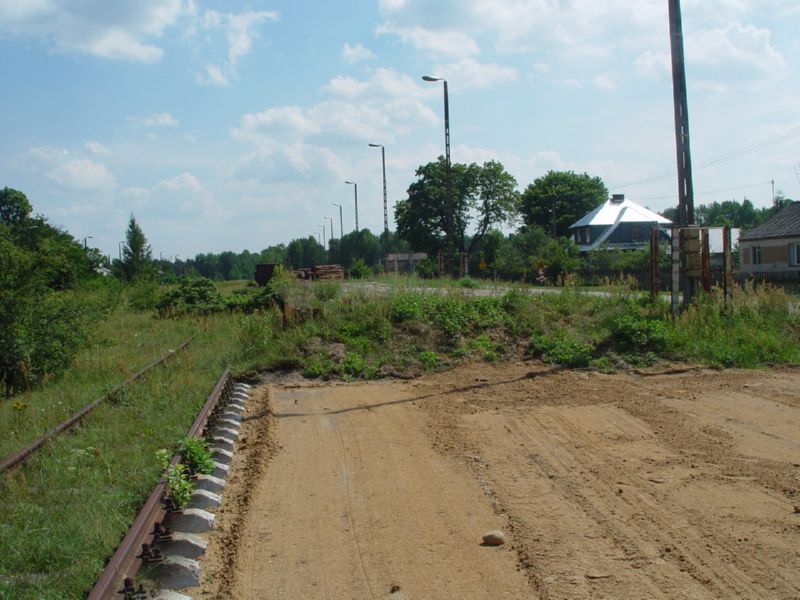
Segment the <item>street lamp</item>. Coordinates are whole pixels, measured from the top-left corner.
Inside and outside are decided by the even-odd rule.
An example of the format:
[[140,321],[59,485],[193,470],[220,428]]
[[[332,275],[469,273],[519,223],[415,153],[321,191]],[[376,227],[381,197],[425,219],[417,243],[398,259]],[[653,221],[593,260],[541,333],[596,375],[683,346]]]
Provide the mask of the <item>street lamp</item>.
[[87,250],[88,246],[87,245],[87,240],[89,239],[93,239],[93,236],[87,236],[83,238],[84,244],[84,250]]
[[124,242],[118,242],[119,257],[120,263],[122,260],[122,247],[124,244]]
[[[447,81],[442,78],[431,77],[426,75],[421,78],[427,82],[443,81],[444,103],[445,139],[446,161],[446,187],[447,209],[447,230],[446,234],[447,240],[447,255],[446,266],[450,265],[454,254],[453,245],[453,208],[451,184],[450,134],[449,121],[449,112],[448,89]],[[450,275],[453,273],[452,269],[448,269]]]
[[350,181],[345,181],[346,184],[354,185],[355,209],[355,231],[357,232],[359,231],[358,218],[358,210],[357,187],[357,183]]
[[340,218],[340,239],[344,238],[343,237],[343,230],[342,209],[342,205],[337,203],[332,203],[333,206],[337,206],[339,208]]
[[389,233],[388,228],[388,217],[387,194],[386,178],[385,157],[385,147],[381,144],[368,143],[370,147],[381,147],[382,163],[383,185],[383,197],[384,219],[384,254],[385,260],[388,256],[388,237]]
[[323,249],[326,248],[327,244],[325,229],[325,225],[323,223],[322,225],[318,225],[318,227],[322,229],[322,243]]
[[329,220],[330,222],[330,235],[329,239],[331,242],[334,238],[333,227],[333,218],[329,216],[324,217],[324,218]]

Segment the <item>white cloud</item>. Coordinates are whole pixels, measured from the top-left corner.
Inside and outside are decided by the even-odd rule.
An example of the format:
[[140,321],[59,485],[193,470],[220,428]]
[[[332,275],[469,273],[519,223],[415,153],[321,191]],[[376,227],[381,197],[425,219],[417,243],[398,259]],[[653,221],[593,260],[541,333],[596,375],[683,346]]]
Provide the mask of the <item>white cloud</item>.
[[345,61],[351,64],[353,64],[377,58],[376,54],[359,43],[354,46],[350,46],[349,44],[345,43],[342,49],[342,56]]
[[536,62],[533,67],[534,72],[540,74],[548,74],[550,71],[550,67],[548,64]]
[[41,175],[68,189],[79,190],[105,190],[115,188],[117,184],[113,175],[104,164],[80,157],[73,158],[68,150],[49,146],[32,148],[22,157],[24,164],[36,174]]
[[149,127],[175,127],[178,125],[178,121],[174,116],[169,113],[163,112],[165,113],[155,113],[146,117],[128,117],[128,120]]
[[[771,32],[767,29],[736,23],[732,23],[723,28],[714,28],[697,31],[685,37],[685,49],[688,77],[691,85],[698,89],[723,93],[733,89],[760,85],[766,79],[785,71],[787,64],[785,58],[771,43]],[[668,53],[648,50],[640,55],[634,63],[639,74],[668,76],[671,71],[671,61]]]
[[592,81],[595,86],[601,89],[608,90],[613,90],[617,89],[618,85],[618,78],[616,75],[609,73],[599,73],[593,77]]
[[197,74],[196,79],[200,84],[222,87],[230,85],[230,82],[223,72],[221,67],[214,65],[206,65],[205,69]]
[[403,42],[411,45],[417,49],[427,51],[443,56],[458,58],[479,54],[480,50],[474,39],[461,31],[451,30],[432,30],[417,26],[413,27],[399,27],[388,23],[379,25],[376,29],[376,35],[394,35],[400,37]]
[[110,153],[109,149],[101,143],[96,141],[86,141],[85,146],[92,154],[97,155],[106,155]]
[[163,50],[151,41],[160,38],[166,29],[174,25],[186,14],[184,4],[179,0],[116,0],[112,2],[101,0],[88,0],[84,2],[71,2],[67,0],[5,0],[0,7],[0,33],[41,39],[58,51],[83,53],[110,59],[122,59],[140,62],[156,62],[163,56]]
[[279,20],[280,14],[274,11],[249,11],[241,13],[222,13],[212,10],[206,10],[202,17],[194,27],[198,27],[209,33],[224,31],[227,47],[227,59],[219,64],[208,64],[196,77],[198,82],[206,85],[223,86],[229,85],[231,78],[235,77],[239,61],[250,53],[257,27],[266,22]]
[[470,57],[454,63],[435,67],[435,72],[442,74],[447,78],[459,82],[460,89],[475,88],[487,88],[504,82],[517,80],[518,74],[516,68],[495,64],[482,64]]

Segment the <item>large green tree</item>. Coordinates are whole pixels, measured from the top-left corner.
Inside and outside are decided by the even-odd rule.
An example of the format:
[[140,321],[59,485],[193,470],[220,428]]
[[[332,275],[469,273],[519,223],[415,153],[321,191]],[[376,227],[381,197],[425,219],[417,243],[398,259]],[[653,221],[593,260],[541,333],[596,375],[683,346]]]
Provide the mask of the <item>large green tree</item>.
[[[470,254],[491,227],[516,217],[518,198],[516,180],[496,161],[488,161],[481,166],[474,163],[468,165],[457,163],[451,165],[451,183],[454,243],[459,251]],[[427,252],[432,255],[445,248],[447,241],[448,206],[445,158],[440,156],[437,161],[420,166],[415,173],[417,179],[409,186],[407,198],[396,203],[395,214],[398,236],[408,241],[414,250]],[[471,228],[473,232],[469,240],[466,235]]]
[[155,271],[151,248],[147,240],[143,231],[133,215],[131,215],[126,232],[126,242],[123,250],[122,271],[125,280],[129,281],[133,281],[141,279],[150,279],[154,277]]
[[523,191],[521,198],[521,215],[526,226],[538,226],[556,237],[568,237],[569,227],[587,213],[606,201],[608,197],[608,190],[600,177],[593,177],[585,173],[577,174],[571,171],[551,171],[538,178]]

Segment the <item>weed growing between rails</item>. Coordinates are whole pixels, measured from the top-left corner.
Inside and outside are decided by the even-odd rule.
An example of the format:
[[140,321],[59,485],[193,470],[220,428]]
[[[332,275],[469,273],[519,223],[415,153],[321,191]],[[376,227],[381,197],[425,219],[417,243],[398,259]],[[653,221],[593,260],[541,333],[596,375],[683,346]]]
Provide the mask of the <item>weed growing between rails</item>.
[[[225,364],[239,365],[236,335],[238,316],[228,315],[178,321],[152,319],[149,315],[140,322],[138,314],[122,313],[113,317],[140,329],[127,329],[128,334],[109,349],[123,365],[125,360],[143,361],[142,348],[162,350],[167,341],[193,336],[193,343],[164,367],[156,369],[114,399],[98,406],[72,434],[53,439],[43,451],[31,458],[26,465],[1,477],[0,489],[0,598],[78,598],[90,587],[159,476],[161,468],[156,452],[159,448],[177,448]],[[80,387],[84,380],[75,373],[73,384]],[[45,387],[34,394],[54,394]],[[90,360],[105,363],[105,359],[94,356]],[[119,369],[115,370],[114,384],[119,380]],[[86,381],[96,381],[85,372]],[[58,384],[65,386],[70,375]]]

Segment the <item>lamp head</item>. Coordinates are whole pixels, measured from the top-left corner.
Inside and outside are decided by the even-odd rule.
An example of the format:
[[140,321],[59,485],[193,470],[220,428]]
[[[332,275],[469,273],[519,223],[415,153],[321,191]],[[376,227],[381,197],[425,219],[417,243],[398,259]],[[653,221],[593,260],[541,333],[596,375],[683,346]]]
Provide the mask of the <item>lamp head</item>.
[[439,78],[425,75],[427,76],[422,76],[422,79],[427,82],[434,82],[443,81],[443,78]]
[[346,184],[351,184],[355,185],[355,182],[351,181],[345,181]]
[[369,143],[368,146],[371,147],[384,147],[382,146],[384,145],[380,144]]

